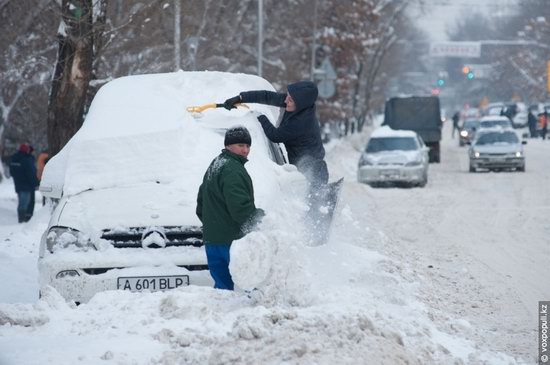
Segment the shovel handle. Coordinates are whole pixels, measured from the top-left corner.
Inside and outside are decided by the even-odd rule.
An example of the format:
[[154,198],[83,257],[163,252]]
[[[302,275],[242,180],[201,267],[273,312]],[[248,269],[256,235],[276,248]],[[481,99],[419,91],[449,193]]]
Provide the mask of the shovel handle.
[[[206,104],[199,106],[193,106],[187,107],[187,111],[191,113],[200,113],[208,109],[220,108],[224,107],[224,104],[209,103],[211,104]],[[244,107],[249,109],[248,105],[241,103],[237,103],[239,104],[234,104],[238,107]]]

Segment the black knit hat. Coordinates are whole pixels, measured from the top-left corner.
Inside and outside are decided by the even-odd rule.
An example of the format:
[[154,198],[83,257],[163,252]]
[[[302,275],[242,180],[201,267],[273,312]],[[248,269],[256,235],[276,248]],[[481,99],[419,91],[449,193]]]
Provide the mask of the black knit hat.
[[239,143],[251,145],[251,137],[249,131],[245,127],[241,126],[236,126],[227,130],[225,134],[224,145],[227,146],[234,144],[241,144]]

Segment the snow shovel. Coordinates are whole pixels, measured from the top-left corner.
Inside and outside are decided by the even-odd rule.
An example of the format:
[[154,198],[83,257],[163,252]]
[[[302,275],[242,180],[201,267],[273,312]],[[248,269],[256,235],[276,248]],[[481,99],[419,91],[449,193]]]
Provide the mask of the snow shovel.
[[[222,108],[224,107],[224,104],[210,103],[211,104],[206,104],[199,106],[188,106],[186,110],[191,113],[192,113],[194,117],[201,117],[202,115],[201,113],[207,109]],[[238,107],[243,107],[249,109],[248,105],[241,103],[237,103],[239,104],[234,104]]]

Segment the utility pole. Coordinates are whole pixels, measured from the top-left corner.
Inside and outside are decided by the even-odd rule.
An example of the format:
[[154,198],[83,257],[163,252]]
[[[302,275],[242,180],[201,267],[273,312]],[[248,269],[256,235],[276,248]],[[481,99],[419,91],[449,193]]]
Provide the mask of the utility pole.
[[315,76],[316,56],[316,50],[317,46],[316,42],[317,26],[317,18],[318,4],[318,0],[314,0],[314,22],[312,38],[311,62],[311,68],[310,75],[311,81],[315,81]]
[[180,23],[181,15],[181,0],[174,0],[175,9],[174,10],[174,53],[175,71],[180,70],[181,66],[181,51],[180,47],[181,37]]
[[191,69],[192,71],[196,71],[196,55],[198,48],[200,38],[196,36],[189,36],[187,40],[188,47],[188,51],[191,61]]
[[263,50],[263,0],[258,0],[258,57],[258,76],[262,77],[263,72],[262,68]]

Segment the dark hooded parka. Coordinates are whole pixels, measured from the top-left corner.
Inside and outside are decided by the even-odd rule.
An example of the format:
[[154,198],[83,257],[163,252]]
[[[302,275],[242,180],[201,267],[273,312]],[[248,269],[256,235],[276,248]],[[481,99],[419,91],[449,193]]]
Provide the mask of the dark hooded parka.
[[[314,179],[326,183],[328,179],[328,174],[324,160],[325,152],[322,142],[320,126],[315,114],[315,104],[318,94],[317,86],[312,81],[299,81],[288,86],[288,93],[296,103],[296,110],[292,112],[284,111],[280,124],[276,128],[265,115],[260,115],[258,119],[266,135],[272,142],[284,144],[288,153],[289,163],[294,165],[311,180],[311,172],[315,171]],[[286,108],[285,99],[287,94],[261,90],[263,91],[249,91],[240,93],[242,103],[259,103]]]
[[13,178],[16,192],[18,193],[23,192],[34,192],[35,188],[40,184],[36,174],[36,169],[35,158],[31,155],[32,147],[27,144],[22,144],[17,152],[11,157],[10,164],[10,173]]

